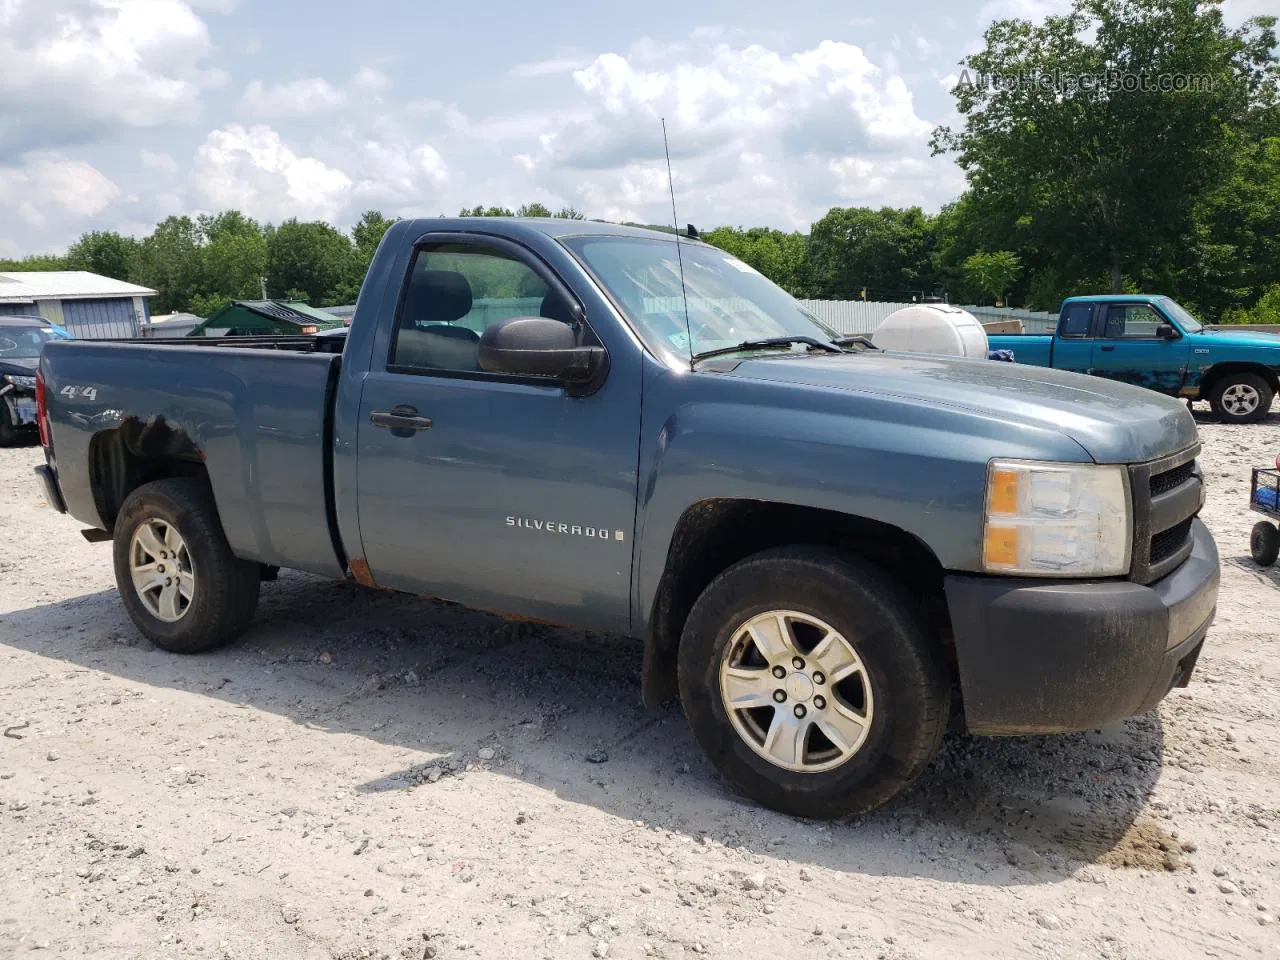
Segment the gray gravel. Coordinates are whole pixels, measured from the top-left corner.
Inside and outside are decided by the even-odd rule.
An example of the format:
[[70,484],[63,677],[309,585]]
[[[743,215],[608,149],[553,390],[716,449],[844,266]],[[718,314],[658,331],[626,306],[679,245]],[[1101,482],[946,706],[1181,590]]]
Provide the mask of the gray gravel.
[[429,602],[288,573],[264,587],[259,617],[247,637],[223,652],[188,658],[165,655],[138,639],[115,596],[108,546],[85,543],[74,524],[41,506],[31,472],[38,450],[0,449],[0,801],[0,957],[139,958],[587,958],[790,956],[827,958],[1042,957],[1166,960],[1280,956],[1276,838],[1280,825],[1280,570],[1258,571],[1248,559],[1247,467],[1280,454],[1280,416],[1253,428],[1202,423],[1209,499],[1205,514],[1223,551],[1223,594],[1217,622],[1191,688],[1174,692],[1155,714],[1084,735],[987,741],[950,734],[935,767],[906,799],[861,822],[825,826],[773,815],[733,795],[700,755],[677,710],[653,716],[640,707],[638,644],[502,620]]

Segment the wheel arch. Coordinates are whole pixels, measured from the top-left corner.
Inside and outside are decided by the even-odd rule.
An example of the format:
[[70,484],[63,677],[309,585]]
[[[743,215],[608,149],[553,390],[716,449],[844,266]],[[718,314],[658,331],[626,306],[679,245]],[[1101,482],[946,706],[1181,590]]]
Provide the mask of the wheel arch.
[[677,522],[668,547],[665,565],[645,625],[642,688],[644,702],[653,709],[677,694],[676,669],[679,639],[693,603],[719,573],[748,556],[776,547],[806,545],[830,547],[871,562],[904,584],[922,600],[931,628],[945,648],[950,669],[955,674],[949,615],[943,585],[944,570],[933,551],[915,535],[895,526],[869,518],[819,508],[765,501],[726,498],[702,500],[687,507]]
[[112,531],[121,508],[130,494],[144,484],[163,479],[189,477],[209,483],[209,475],[202,453],[184,430],[172,426],[162,419],[143,421],[129,417],[117,428],[97,432],[89,443],[89,479],[97,512],[106,530]]
[[1233,374],[1248,373],[1258,375],[1268,383],[1274,394],[1280,394],[1280,378],[1274,370],[1262,364],[1251,361],[1225,361],[1213,365],[1201,376],[1200,393],[1203,398],[1208,399],[1216,386],[1223,378]]

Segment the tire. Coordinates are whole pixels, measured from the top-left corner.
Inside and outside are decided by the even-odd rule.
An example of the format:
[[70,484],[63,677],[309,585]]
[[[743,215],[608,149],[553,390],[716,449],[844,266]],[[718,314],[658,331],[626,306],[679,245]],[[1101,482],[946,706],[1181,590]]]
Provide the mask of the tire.
[[17,429],[11,420],[8,408],[8,404],[0,397],[0,446],[8,446],[15,442],[17,435]]
[[1225,375],[1214,384],[1209,399],[1214,414],[1224,424],[1245,424],[1258,422],[1268,415],[1274,396],[1274,392],[1268,382],[1259,375],[1245,372]]
[[1260,521],[1254,527],[1251,533],[1250,542],[1251,556],[1256,563],[1263,567],[1271,567],[1280,555],[1280,530],[1273,524],[1267,521]]
[[[696,739],[718,770],[742,793],[774,811],[809,819],[831,819],[869,812],[905,790],[935,758],[948,723],[951,690],[942,650],[917,614],[917,607],[900,584],[870,564],[834,551],[806,546],[772,549],[743,560],[717,576],[696,601],[683,630],[677,666],[681,700]],[[730,715],[722,695],[722,665],[750,673],[754,692],[761,682],[787,695],[786,707],[811,709],[810,732],[799,736],[802,763],[788,768],[762,755],[775,724],[792,725],[787,713],[773,703]],[[787,619],[798,651],[814,658],[779,681],[771,670],[759,673],[762,648],[744,640],[744,628],[758,617],[767,629],[773,611],[789,611],[799,619]],[[837,684],[841,694],[818,672],[823,656],[815,646],[804,653],[806,644],[822,646],[822,628],[812,620],[832,629],[848,643],[830,642],[845,662],[860,661],[861,669]],[[845,736],[846,757],[835,740],[812,733],[836,717],[837,701],[846,711],[870,716],[859,745],[856,736]],[[832,696],[822,703],[817,692],[825,689]],[[858,729],[845,722],[843,732]]]
[[[115,522],[113,556],[117,584],[123,603],[138,630],[157,647],[173,653],[192,654],[215,649],[242,634],[254,616],[260,587],[259,565],[237,558],[226,541],[208,485],[197,479],[181,478],[151,482],[136,489],[126,499]],[[134,568],[144,563],[149,582],[157,585],[142,591],[134,584]],[[182,570],[178,577],[169,577],[174,559]],[[166,587],[158,584],[171,581],[182,586]],[[181,543],[181,550],[164,549]]]

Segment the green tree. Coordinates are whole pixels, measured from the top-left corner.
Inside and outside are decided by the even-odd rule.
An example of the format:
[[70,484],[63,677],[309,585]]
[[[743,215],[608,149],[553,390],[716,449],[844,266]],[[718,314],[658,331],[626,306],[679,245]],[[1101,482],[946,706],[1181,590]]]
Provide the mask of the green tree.
[[1280,324],[1280,283],[1277,283],[1264,292],[1251,309],[1228,309],[1222,317],[1221,322],[1227,324]]
[[932,293],[938,281],[934,255],[937,242],[935,218],[929,217],[918,207],[902,210],[887,207],[877,210],[866,208],[833,208],[813,226],[809,241],[809,265],[811,281],[819,298],[860,299],[865,288],[869,299],[896,300]]
[[190,309],[193,297],[204,292],[203,236],[197,223],[187,216],[171,216],[158,224],[152,234],[140,243],[137,253],[136,266],[138,282],[158,291],[151,305],[152,313],[162,314]]
[[259,223],[237,211],[231,210],[212,216],[201,216],[197,221],[203,239],[202,292],[206,302],[224,302],[234,299],[258,299],[261,295],[262,280],[267,275],[268,255],[265,231]]
[[503,207],[489,206],[491,207],[477,206],[473,208],[462,208],[459,214],[460,217],[511,217],[515,215],[510,209]]
[[280,225],[267,236],[268,261],[267,282],[269,295],[277,297],[290,293],[302,292],[309,303],[315,306],[333,305],[349,294],[351,284],[359,282],[359,262],[351,240],[329,224],[321,222],[301,222],[291,218]]
[[[1037,264],[1083,280],[1105,271],[1115,292],[1123,288],[1125,274],[1142,279],[1173,252],[1190,232],[1197,206],[1232,167],[1231,129],[1248,125],[1258,110],[1273,109],[1276,99],[1274,20],[1260,17],[1235,30],[1227,27],[1216,2],[1192,0],[1076,0],[1070,13],[1036,23],[1016,19],[996,20],[984,34],[985,48],[961,61],[964,69],[954,93],[964,128],[938,127],[932,141],[935,153],[954,153],[972,188],[973,200],[1000,229],[988,241],[1016,251],[1028,235],[1045,253]],[[1123,78],[1118,84],[1026,82],[1025,77]]]
[[197,316],[207,319],[213,316],[220,310],[231,302],[234,298],[221,294],[199,294],[194,297],[189,308],[189,312]]
[[812,294],[809,276],[809,238],[802,234],[761,227],[747,228],[723,226],[701,233],[702,240],[731,254],[754,268],[794,296],[805,298]]
[[71,269],[65,257],[52,254],[36,254],[17,259],[0,260],[0,272],[61,271]]
[[360,219],[352,229],[352,238],[362,266],[366,270],[387,230],[400,218],[388,218],[376,210],[367,210],[362,214]]
[[963,266],[966,277],[971,285],[994,299],[1000,306],[1006,293],[1021,270],[1020,260],[1016,254],[1010,251],[976,252],[965,259]]
[[84,234],[68,250],[66,257],[66,269],[82,270],[124,281],[132,280],[135,271],[139,244],[137,240],[112,231],[93,231]]

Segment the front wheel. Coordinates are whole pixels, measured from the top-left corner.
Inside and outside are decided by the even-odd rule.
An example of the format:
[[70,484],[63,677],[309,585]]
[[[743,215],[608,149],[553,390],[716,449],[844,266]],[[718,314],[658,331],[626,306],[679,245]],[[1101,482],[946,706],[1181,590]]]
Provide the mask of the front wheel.
[[781,548],[754,555],[721,573],[698,598],[687,620],[680,645],[679,680],[682,704],[697,740],[721,773],[742,792],[773,810],[804,818],[827,819],[871,811],[904,790],[924,771],[937,752],[949,718],[950,688],[942,654],[901,586],[875,567],[837,552],[814,548]]
[[1275,393],[1266,380],[1254,373],[1226,374],[1215,384],[1210,394],[1210,404],[1215,415],[1222,423],[1239,424],[1253,423],[1262,419],[1269,413]]
[[258,565],[236,558],[226,540],[208,486],[196,479],[180,478],[146,483],[128,495],[115,522],[113,556],[117,584],[123,603],[139,631],[161,649],[177,653],[198,653],[218,647],[244,632],[253,617],[259,593],[260,577]]
[[1280,555],[1280,530],[1273,524],[1267,521],[1261,521],[1256,524],[1251,533],[1250,544],[1251,556],[1258,565],[1265,567],[1271,567]]

